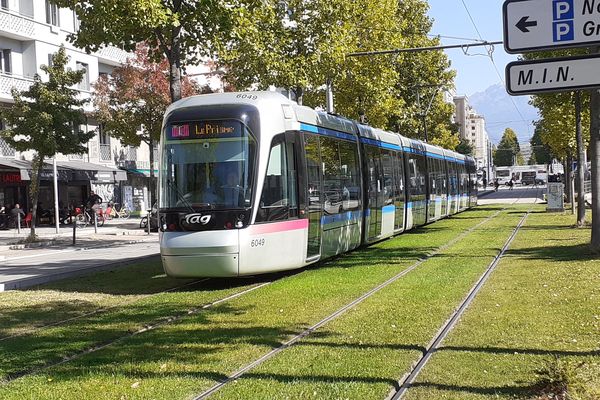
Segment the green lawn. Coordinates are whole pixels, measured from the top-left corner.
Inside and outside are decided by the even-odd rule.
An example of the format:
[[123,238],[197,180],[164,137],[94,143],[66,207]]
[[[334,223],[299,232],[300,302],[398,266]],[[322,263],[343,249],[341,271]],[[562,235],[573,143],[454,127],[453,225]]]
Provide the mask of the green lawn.
[[[403,270],[500,210],[493,206],[480,208],[282,278],[243,296],[113,344],[60,365],[0,385],[0,399],[140,399],[187,398],[200,393]],[[543,362],[553,354],[590,362],[599,356],[599,263],[584,252],[590,231],[569,229],[574,217],[533,213],[507,255],[457,327],[408,395],[413,399],[535,396],[530,390],[537,378],[533,371],[547,364]],[[484,224],[375,295],[214,394],[213,398],[306,399],[383,399],[415,360],[499,251],[528,206],[514,206]],[[0,299],[11,311],[0,316],[3,336],[100,307],[116,306],[110,310],[21,337],[0,341],[0,373],[5,377],[61,360],[165,318],[255,286],[260,280],[211,280],[195,284],[182,291],[146,296],[190,281],[174,281],[163,276],[158,265],[147,264],[73,280],[29,291],[2,293]],[[596,373],[586,365],[585,374]],[[46,314],[38,308],[48,306]]]
[[[325,264],[285,278],[236,300],[162,328],[133,337],[94,353],[35,375],[18,379],[0,388],[0,398],[119,398],[124,395],[139,398],[184,398],[199,391],[280,344],[292,335],[311,325],[407,267],[415,261],[491,215],[495,208],[474,211],[449,220],[441,221],[426,228],[331,261]],[[143,322],[145,312],[153,319],[164,313],[161,308],[171,303],[184,306],[190,303],[189,297],[199,295],[194,291],[186,294],[170,293],[149,300],[149,304],[138,303],[134,306],[124,308],[115,316],[109,313],[84,326],[82,321],[57,328],[58,332],[48,329],[41,335],[0,342],[3,369],[5,374],[30,368],[86,348],[90,341],[104,340],[106,332],[113,336]]]
[[[572,365],[581,365],[578,371],[574,371],[569,375],[573,382],[570,394],[572,399],[600,399],[600,258],[592,256],[588,250],[590,229],[573,230],[574,216],[551,215],[539,213],[530,216],[526,225],[516,239],[507,255],[453,332],[449,336],[424,370],[406,399],[445,399],[534,398],[540,394],[539,380],[536,372],[554,364],[557,356]],[[578,383],[584,383],[580,389]]]

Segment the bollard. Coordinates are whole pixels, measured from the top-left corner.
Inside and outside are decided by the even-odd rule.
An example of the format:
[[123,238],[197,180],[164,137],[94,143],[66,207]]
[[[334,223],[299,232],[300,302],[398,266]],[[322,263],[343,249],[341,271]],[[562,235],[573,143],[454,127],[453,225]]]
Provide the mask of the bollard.
[[21,232],[21,220],[20,213],[17,213],[17,233],[20,234]]
[[72,217],[73,231],[73,239],[72,243],[74,247],[76,244],[76,215],[75,206],[73,209],[71,219]]
[[98,232],[97,217],[97,213],[95,209],[93,208],[92,207],[92,211],[94,215],[94,224],[95,234],[99,233]]
[[150,226],[150,222],[151,214],[152,210],[149,210],[147,216],[147,234],[150,235],[151,230]]

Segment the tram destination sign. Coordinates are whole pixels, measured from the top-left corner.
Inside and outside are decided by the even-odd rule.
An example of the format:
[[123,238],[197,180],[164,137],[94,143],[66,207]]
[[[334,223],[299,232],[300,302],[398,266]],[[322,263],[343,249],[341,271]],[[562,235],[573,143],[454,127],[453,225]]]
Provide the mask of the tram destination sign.
[[506,69],[506,85],[508,93],[512,95],[522,95],[584,89],[600,88],[600,55],[558,58],[543,60],[509,62]]
[[600,0],[506,0],[503,5],[504,45],[506,51],[513,54],[540,50],[576,47],[585,47],[600,44]]

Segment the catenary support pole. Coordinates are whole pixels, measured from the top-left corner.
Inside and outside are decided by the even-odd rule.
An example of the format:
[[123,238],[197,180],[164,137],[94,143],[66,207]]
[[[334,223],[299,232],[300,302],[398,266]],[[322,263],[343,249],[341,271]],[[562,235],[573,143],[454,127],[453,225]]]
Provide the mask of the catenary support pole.
[[58,187],[57,166],[56,161],[56,157],[54,157],[53,162],[53,178],[54,200],[54,212],[55,226],[56,234],[59,234],[59,212]]
[[578,197],[577,204],[577,224],[580,228],[585,225],[586,212],[585,197],[585,181],[586,159],[585,148],[582,131],[582,105],[581,92],[576,90],[575,95],[576,127],[577,151],[577,159],[578,163],[577,176]]
[[[590,110],[591,121],[590,138],[591,169],[592,179],[592,221],[591,248],[595,253],[600,253],[600,91],[596,89],[591,91]],[[595,49],[595,53],[598,53],[598,49]]]
[[326,86],[326,106],[327,110],[325,110],[329,113],[334,113],[335,111],[334,104],[333,87],[333,83],[331,79],[327,79]]

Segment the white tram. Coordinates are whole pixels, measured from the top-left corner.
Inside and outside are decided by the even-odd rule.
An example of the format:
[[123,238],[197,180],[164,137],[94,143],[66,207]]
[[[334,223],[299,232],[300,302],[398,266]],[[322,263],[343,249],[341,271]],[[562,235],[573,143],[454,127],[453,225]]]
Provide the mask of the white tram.
[[475,162],[472,158],[361,124],[354,121],[300,106],[275,92],[248,92],[204,95],[183,99],[170,106],[165,115],[161,145],[159,188],[160,241],[162,261],[167,275],[178,277],[224,277],[257,274],[298,268],[460,212],[476,204],[477,198]]

